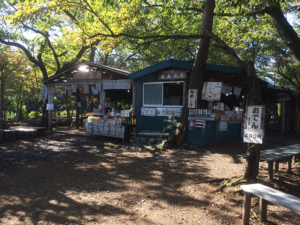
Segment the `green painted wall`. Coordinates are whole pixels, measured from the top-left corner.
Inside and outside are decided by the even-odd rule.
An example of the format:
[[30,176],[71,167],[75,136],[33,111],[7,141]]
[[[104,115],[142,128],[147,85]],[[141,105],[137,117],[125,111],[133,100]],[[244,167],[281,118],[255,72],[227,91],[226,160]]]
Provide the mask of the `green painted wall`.
[[195,130],[188,130],[187,133],[187,143],[201,147],[202,147],[210,143],[220,142],[229,140],[240,137],[241,125],[240,123],[234,124],[228,124],[228,128],[227,131],[219,131],[219,122],[208,122],[205,124],[205,128],[195,128]]

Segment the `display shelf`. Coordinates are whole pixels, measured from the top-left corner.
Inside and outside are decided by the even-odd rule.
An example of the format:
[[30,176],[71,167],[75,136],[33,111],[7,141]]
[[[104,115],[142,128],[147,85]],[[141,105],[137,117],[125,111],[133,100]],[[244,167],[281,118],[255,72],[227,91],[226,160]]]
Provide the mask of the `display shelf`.
[[119,138],[123,139],[123,144],[125,143],[125,139],[130,136],[130,126],[133,126],[131,125],[116,125],[104,123],[92,122],[87,122],[86,125],[86,134],[110,137]]

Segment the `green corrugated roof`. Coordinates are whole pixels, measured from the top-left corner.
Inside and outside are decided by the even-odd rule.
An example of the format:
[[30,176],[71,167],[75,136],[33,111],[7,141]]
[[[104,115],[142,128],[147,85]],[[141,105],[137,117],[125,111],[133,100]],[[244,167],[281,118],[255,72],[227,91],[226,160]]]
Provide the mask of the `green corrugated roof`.
[[[128,75],[131,80],[139,78],[146,75],[160,70],[165,69],[169,67],[173,67],[177,68],[182,69],[192,70],[193,66],[193,62],[189,61],[184,61],[172,59],[171,59],[156,64],[138,71],[131,73]],[[236,67],[232,67],[220,65],[206,63],[206,70],[217,71],[229,72],[236,73],[240,73],[241,69]]]

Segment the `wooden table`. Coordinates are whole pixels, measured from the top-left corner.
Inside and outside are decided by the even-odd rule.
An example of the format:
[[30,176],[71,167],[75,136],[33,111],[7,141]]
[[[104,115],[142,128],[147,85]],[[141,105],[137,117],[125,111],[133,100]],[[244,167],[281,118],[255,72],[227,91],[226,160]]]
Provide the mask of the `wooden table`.
[[[288,165],[287,169],[287,173],[291,173],[291,167],[293,155],[294,156],[300,155],[300,144],[295,144],[297,145],[294,145],[283,147],[272,149],[265,150],[260,152],[260,161],[266,161],[268,164],[268,169],[269,179],[273,181],[273,174],[274,172],[278,172],[279,162],[285,161],[287,160]],[[238,155],[236,156],[241,157],[246,158],[246,154],[241,154],[243,155]],[[275,161],[275,168],[273,172],[273,165]]]
[[38,131],[43,131],[47,129],[46,127],[29,127],[18,126],[9,128],[10,130],[14,130],[15,132],[23,134],[26,134],[27,139],[29,135],[29,133],[33,137],[36,132],[38,135]]

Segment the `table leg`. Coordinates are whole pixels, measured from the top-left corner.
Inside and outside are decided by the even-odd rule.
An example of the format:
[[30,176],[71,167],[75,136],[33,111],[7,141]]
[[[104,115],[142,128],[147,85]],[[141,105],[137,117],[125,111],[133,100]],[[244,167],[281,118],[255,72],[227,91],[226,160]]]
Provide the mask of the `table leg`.
[[272,180],[273,180],[273,161],[269,161],[271,162],[268,162],[268,169],[269,179]]
[[291,170],[292,158],[289,158],[287,164],[288,165],[287,169],[287,173],[291,173]]
[[278,172],[279,166],[279,162],[277,162],[279,161],[275,162],[275,165],[274,172]]
[[260,220],[261,222],[265,222],[266,221],[267,213],[267,201],[262,198],[260,198],[260,204],[259,208],[260,214]]
[[251,200],[251,195],[246,193],[244,193],[243,211],[242,220],[242,225],[249,225],[250,212]]

